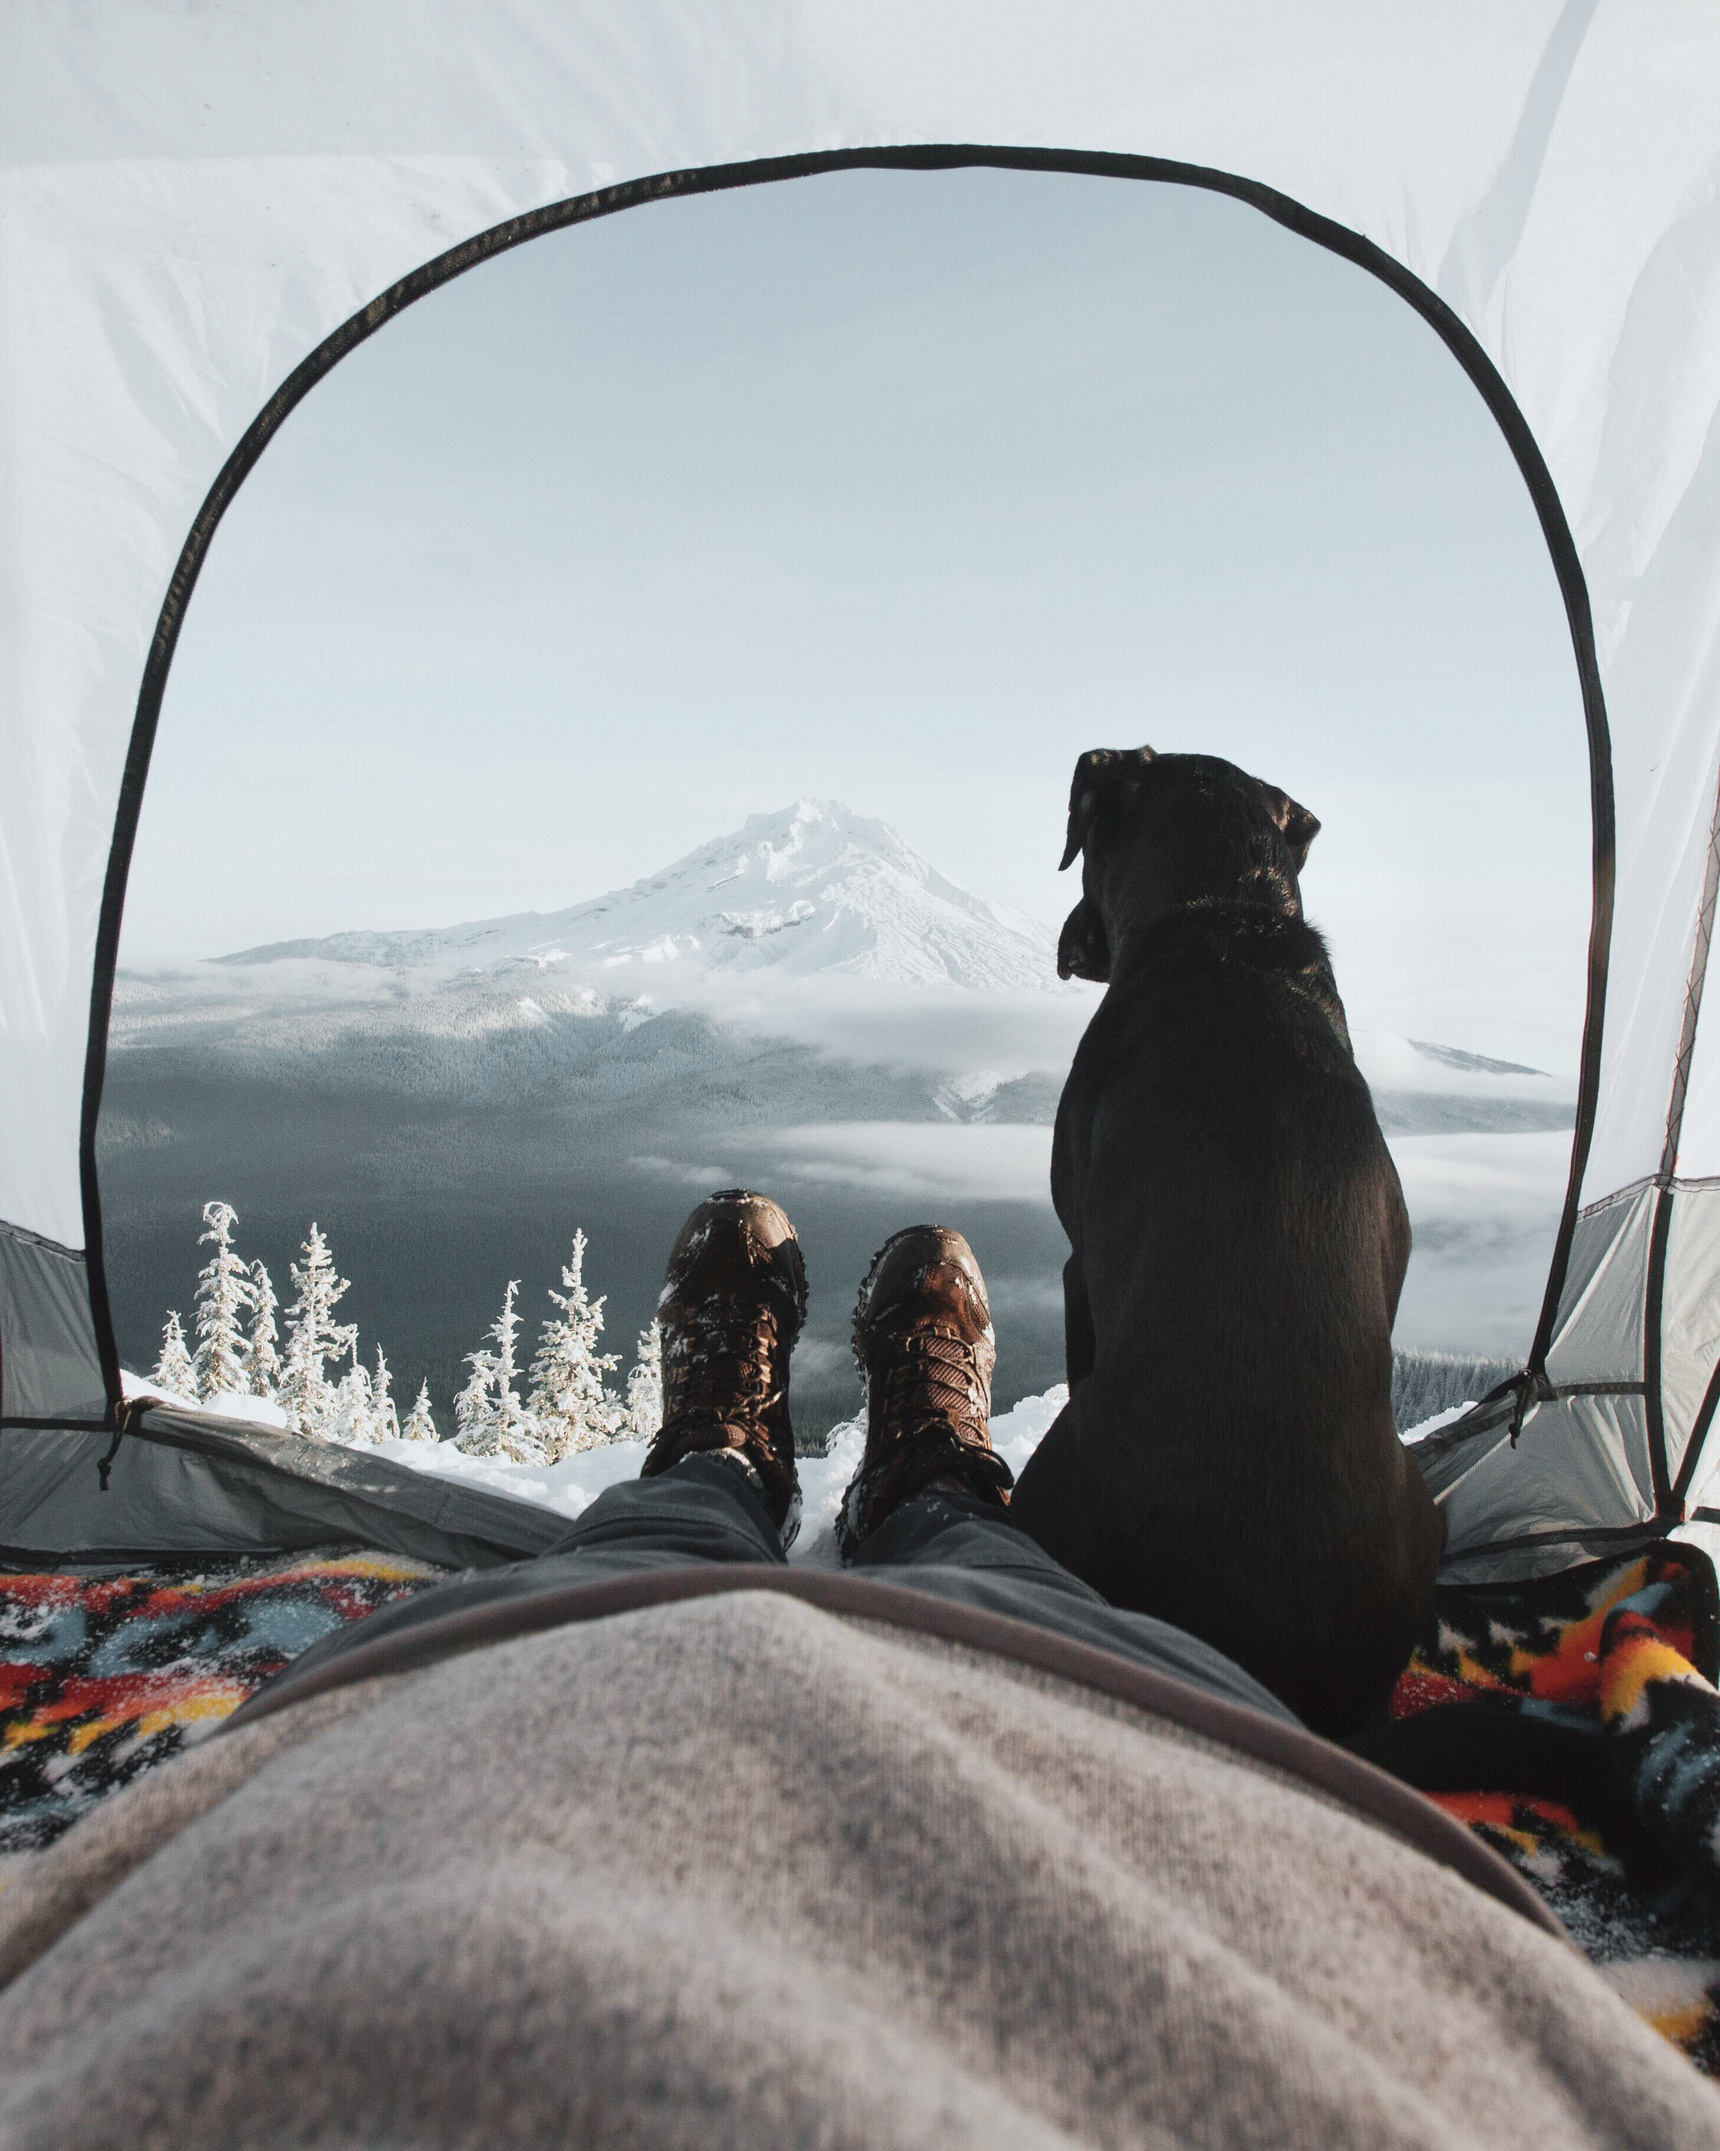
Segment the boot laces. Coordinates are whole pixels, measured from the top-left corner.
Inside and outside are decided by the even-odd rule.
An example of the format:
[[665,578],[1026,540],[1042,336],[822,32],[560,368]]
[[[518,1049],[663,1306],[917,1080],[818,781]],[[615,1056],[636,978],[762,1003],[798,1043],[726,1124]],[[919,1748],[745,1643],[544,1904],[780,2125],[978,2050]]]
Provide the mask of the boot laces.
[[959,1440],[986,1440],[987,1392],[973,1344],[947,1331],[920,1329],[890,1340],[881,1384],[874,1395],[869,1387],[868,1408],[874,1424],[910,1434],[939,1421],[947,1423]]
[[777,1309],[752,1298],[722,1297],[706,1300],[671,1330],[666,1342],[667,1419],[759,1422],[783,1391],[778,1372],[781,1320]]

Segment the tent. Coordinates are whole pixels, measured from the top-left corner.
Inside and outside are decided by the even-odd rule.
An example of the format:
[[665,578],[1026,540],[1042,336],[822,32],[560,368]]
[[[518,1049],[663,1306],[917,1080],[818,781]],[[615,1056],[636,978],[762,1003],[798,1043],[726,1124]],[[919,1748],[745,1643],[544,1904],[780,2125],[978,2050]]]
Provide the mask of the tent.
[[1720,1456],[1720,1028],[1699,1026],[1720,871],[1720,26],[1700,0],[1412,0],[1389,9],[1336,0],[630,0],[308,0],[262,9],[251,0],[16,0],[0,34],[0,1079],[0,1545],[24,1556],[297,1544],[344,1534],[460,1560],[534,1551],[554,1520],[296,1439],[123,1404],[104,1279],[94,1144],[128,860],[178,628],[225,508],[293,406],[353,347],[442,281],[545,232],[668,197],[860,166],[1061,170],[1221,190],[1382,279],[1433,326],[1500,424],[1532,496],[1564,593],[1587,721],[1595,868],[1587,1020],[1569,1186],[1541,1316],[1521,1379],[1424,1454],[1450,1523],[1450,1575],[1534,1574],[1697,1515]]

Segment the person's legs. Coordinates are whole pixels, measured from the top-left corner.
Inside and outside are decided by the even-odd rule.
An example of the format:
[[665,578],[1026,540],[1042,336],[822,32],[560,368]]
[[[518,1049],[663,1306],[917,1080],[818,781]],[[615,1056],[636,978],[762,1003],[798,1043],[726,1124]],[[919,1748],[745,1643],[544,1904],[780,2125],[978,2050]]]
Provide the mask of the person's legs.
[[[695,1209],[672,1251],[661,1306],[665,1416],[637,1481],[611,1487],[539,1558],[451,1580],[314,1646],[300,1665],[479,1606],[635,1573],[709,1563],[783,1565],[798,1516],[799,1492],[787,1398],[789,1359],[805,1311],[804,1273],[791,1225],[776,1205],[745,1191],[725,1191]],[[965,1238],[943,1227],[913,1227],[887,1242],[862,1287],[854,1331],[868,1396],[868,1440],[861,1466],[845,1495],[836,1531],[845,1561],[863,1574],[1055,1631],[1283,1717],[1289,1714],[1228,1660],[1166,1623],[1114,1609],[1009,1520],[1010,1472],[989,1443],[990,1376],[995,1352],[983,1280]]]
[[717,1457],[693,1453],[665,1475],[615,1485],[601,1493],[564,1536],[536,1557],[457,1576],[344,1627],[313,1645],[296,1663],[305,1670],[361,1642],[367,1644],[483,1605],[534,1596],[563,1585],[590,1583],[644,1571],[726,1563],[782,1565],[786,1561],[781,1536],[762,1497],[738,1469]]
[[902,1504],[865,1539],[851,1562],[852,1570],[1037,1626],[1150,1667],[1231,1700],[1295,1724],[1294,1715],[1237,1664],[1187,1632],[1146,1615],[1115,1609],[1046,1553],[1002,1511],[959,1490],[935,1488]]
[[597,1497],[564,1537],[529,1565],[541,1570],[545,1562],[578,1562],[580,1577],[702,1562],[785,1563],[782,1533],[756,1483],[725,1454],[691,1452],[665,1473],[613,1485]]

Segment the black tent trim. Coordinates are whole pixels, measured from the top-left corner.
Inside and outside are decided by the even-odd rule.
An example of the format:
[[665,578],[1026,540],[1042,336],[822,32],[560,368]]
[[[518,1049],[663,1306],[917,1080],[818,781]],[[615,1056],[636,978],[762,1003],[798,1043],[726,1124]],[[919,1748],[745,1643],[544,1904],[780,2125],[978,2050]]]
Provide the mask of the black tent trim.
[[1646,1431],[1657,1512],[1678,1519],[1704,1451],[1714,1415],[1720,1377],[1718,1361],[1688,1436],[1676,1481],[1671,1478],[1668,1464],[1662,1378],[1666,1259],[1677,1192],[1677,1167],[1685,1106],[1720,891],[1720,788],[1718,784],[1711,821],[1703,888],[1694,934],[1678,1044],[1668,1102],[1662,1160],[1653,1183],[1657,1191],[1651,1227],[1643,1320],[1643,1365],[1647,1384]]
[[338,327],[297,366],[260,411],[213,483],[190,529],[164,597],[140,689],[123,775],[99,918],[80,1123],[80,1175],[91,1310],[108,1403],[108,1425],[117,1429],[123,1397],[104,1258],[96,1142],[126,887],[163,695],[184,616],[212,538],[234,496],[290,412],[338,362],[413,302],[487,260],[551,232],[656,201],[847,170],[876,169],[927,171],[985,168],[1118,178],[1200,188],[1247,203],[1279,224],[1370,273],[1398,294],[1434,329],[1480,394],[1503,434],[1530,493],[1563,595],[1582,695],[1589,751],[1593,886],[1585,1019],[1570,1175],[1528,1371],[1542,1382],[1577,1221],[1582,1182],[1596,1115],[1615,879],[1615,817],[1609,732],[1588,594],[1573,536],[1546,462],[1511,391],[1469,328],[1435,292],[1375,243],[1270,187],[1215,168],[1129,154],[989,145],[914,145],[818,152],[662,173],[553,203],[503,221],[413,270]]

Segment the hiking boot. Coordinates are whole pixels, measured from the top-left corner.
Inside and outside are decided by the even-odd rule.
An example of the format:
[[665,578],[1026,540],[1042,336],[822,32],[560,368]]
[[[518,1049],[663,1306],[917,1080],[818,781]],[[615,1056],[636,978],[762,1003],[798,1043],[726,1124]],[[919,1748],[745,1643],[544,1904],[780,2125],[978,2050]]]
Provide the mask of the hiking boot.
[[692,1212],[672,1249],[657,1310],[662,1336],[663,1422],[648,1451],[640,1476],[657,1476],[692,1453],[723,1453],[745,1469],[762,1494],[787,1547],[798,1530],[800,1498],[787,1396],[790,1357],[806,1313],[805,1269],[794,1230],[781,1208],[764,1196],[741,1189],[715,1193]]
[[916,1225],[894,1235],[879,1252],[861,1289],[854,1316],[853,1345],[865,1388],[868,1422],[863,1462],[844,1496],[835,1530],[840,1553],[849,1562],[863,1540],[902,1504],[936,1484],[973,1494],[1003,1509],[1014,1475],[992,1449],[989,1434],[991,1378],[997,1352],[982,1275],[965,1237],[949,1228]]

